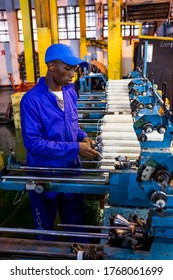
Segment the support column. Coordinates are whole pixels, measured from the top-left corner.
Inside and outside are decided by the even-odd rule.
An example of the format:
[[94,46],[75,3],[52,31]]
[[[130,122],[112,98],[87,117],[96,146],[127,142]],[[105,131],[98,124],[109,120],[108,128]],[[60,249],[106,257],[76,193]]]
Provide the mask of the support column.
[[114,0],[108,0],[108,79],[121,79],[122,77],[122,41],[121,24],[120,26],[121,18],[121,12],[122,0],[112,1]]
[[58,43],[59,39],[58,32],[58,15],[57,2],[59,1],[53,0],[49,0],[50,2],[50,19],[51,27],[50,25],[51,32],[52,44],[57,43]]
[[40,76],[44,76],[46,74],[47,68],[45,62],[44,63],[45,52],[48,46],[50,46],[52,43],[51,36],[50,23],[50,9],[49,0],[34,0],[35,9],[37,26],[38,46],[39,67],[40,69]]
[[86,36],[86,21],[85,4],[85,0],[79,0],[80,17],[80,57],[83,59],[87,54]]
[[36,82],[36,78],[35,61],[35,54],[33,38],[32,24],[32,20],[30,0],[20,0],[20,7],[22,15],[23,37],[24,35],[24,52],[25,58],[26,76],[27,82],[31,82],[30,83]]

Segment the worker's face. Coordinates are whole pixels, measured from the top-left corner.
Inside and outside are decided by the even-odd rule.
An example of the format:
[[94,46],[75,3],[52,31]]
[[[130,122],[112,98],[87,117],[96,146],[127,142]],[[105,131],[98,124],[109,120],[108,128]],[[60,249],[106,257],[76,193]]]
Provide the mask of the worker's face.
[[54,61],[49,64],[49,71],[51,72],[51,76],[53,80],[53,82],[57,84],[58,85],[64,86],[72,82],[72,78],[73,79],[76,67],[77,66],[73,66],[63,63],[62,61],[56,60],[58,61]]

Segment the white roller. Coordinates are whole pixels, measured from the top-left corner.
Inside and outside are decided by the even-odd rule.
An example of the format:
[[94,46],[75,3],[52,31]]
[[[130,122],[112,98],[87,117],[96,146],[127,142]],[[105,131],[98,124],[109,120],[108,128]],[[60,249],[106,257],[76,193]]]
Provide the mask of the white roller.
[[130,108],[130,104],[128,103],[129,104],[125,103],[124,104],[122,103],[118,103],[120,104],[113,103],[111,104],[107,103],[108,108],[109,107],[122,109],[125,108]]
[[129,100],[129,97],[125,95],[123,96],[124,95],[119,96],[115,95],[111,95],[107,96],[107,101],[120,101],[125,100],[129,102],[130,104]]
[[123,92],[127,94],[129,94],[129,90],[128,87],[124,86],[110,86],[106,89],[106,93],[112,93],[110,92],[121,93],[122,92],[123,94]]
[[127,115],[105,115],[102,119],[103,122],[105,123],[109,122],[108,123],[131,123],[129,122],[133,123],[133,119],[131,114]]
[[113,140],[122,140],[126,139],[127,141],[127,139],[130,140],[137,140],[137,137],[135,133],[133,132],[127,132],[129,133],[125,132],[102,132],[101,134],[101,138],[105,140],[106,140],[110,139],[109,140],[115,139]]
[[165,134],[160,134],[156,131],[151,132],[153,133],[147,134],[146,133],[147,137],[147,140],[150,141],[163,141],[164,135]]
[[114,146],[125,147],[140,147],[140,144],[138,140],[120,140],[122,141],[111,139],[113,140],[104,140],[103,138],[102,142],[102,146],[112,146],[116,145]]
[[109,84],[108,86],[107,84],[106,91],[107,89],[118,88],[127,89],[128,87],[128,85],[126,84]]
[[107,165],[111,165],[114,164],[115,161],[113,157],[113,159],[105,159],[105,158],[101,160],[100,163]]
[[127,109],[129,110],[124,111],[120,111],[120,113],[118,110],[110,113],[113,113],[115,115],[131,115],[131,110]]
[[128,107],[130,107],[129,102],[129,100],[121,99],[123,100],[110,99],[112,100],[108,100],[106,104],[109,106],[114,105],[120,105],[118,106],[122,105],[120,106],[128,105]]
[[107,107],[107,111],[108,113],[121,114],[128,114],[126,113],[130,114],[131,112],[132,111],[128,108],[121,108],[123,109],[119,108],[121,109],[115,108],[113,108],[109,107],[108,109]]
[[130,108],[129,104],[126,103],[116,104],[116,102],[115,102],[111,104],[107,103],[109,104],[106,104],[106,108],[119,109],[117,110],[126,109],[130,109]]
[[[139,154],[137,153],[129,153],[123,152],[125,153],[121,153],[121,155],[126,157],[130,160],[134,160],[138,158],[139,156]],[[110,153],[112,152],[108,153],[105,152],[103,153],[102,154],[103,157],[108,159],[111,158],[113,159],[120,156],[120,153],[112,153],[114,152]]]
[[124,79],[119,79],[121,80],[112,80],[112,81],[110,80],[106,83],[109,85],[127,85],[131,82],[128,80],[125,81]]
[[106,123],[105,125],[101,125],[100,127],[100,131],[118,132],[122,132],[120,131],[127,132],[134,132],[133,124],[130,123],[126,125],[126,124],[117,123],[113,124],[115,123]]
[[124,85],[126,86],[122,85],[124,86],[119,85],[121,86],[115,85],[107,87],[106,92],[110,92],[113,91],[117,92],[121,91],[124,92],[122,91],[127,92],[128,92],[128,86]]
[[102,149],[102,153],[106,152],[110,152],[110,151],[114,153],[116,152],[117,153],[138,153],[138,155],[141,151],[141,149],[138,145],[138,147],[130,147],[132,146],[127,147],[111,146],[103,146]]
[[103,170],[106,169],[111,170],[115,170],[115,169],[114,165],[103,165],[101,164],[99,168]]
[[132,79],[126,79],[112,80],[111,79],[107,81],[107,83],[108,85],[113,84],[127,84],[128,85]]
[[109,96],[115,95],[116,96],[129,96],[128,91],[122,90],[110,90],[106,92],[106,95]]

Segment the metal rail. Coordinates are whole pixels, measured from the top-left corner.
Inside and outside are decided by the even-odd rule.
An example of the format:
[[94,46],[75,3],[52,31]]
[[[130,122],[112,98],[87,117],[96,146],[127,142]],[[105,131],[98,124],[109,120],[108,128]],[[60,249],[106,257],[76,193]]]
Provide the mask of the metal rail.
[[1,176],[2,180],[19,180],[17,181],[30,180],[32,181],[37,180],[45,181],[58,182],[56,181],[63,182],[75,182],[88,183],[89,181],[93,183],[105,184],[108,183],[108,179],[106,178],[100,178],[96,179],[92,177],[86,178],[78,178],[74,177],[70,178],[58,177],[54,178],[50,177],[46,177],[26,176],[10,176],[6,175],[8,176]]
[[23,234],[40,235],[58,236],[66,236],[64,237],[71,236],[88,238],[103,239],[108,239],[109,235],[105,233],[101,233],[83,232],[63,231],[45,230],[28,229],[24,228],[14,228],[0,227],[0,232],[5,233],[14,233]]

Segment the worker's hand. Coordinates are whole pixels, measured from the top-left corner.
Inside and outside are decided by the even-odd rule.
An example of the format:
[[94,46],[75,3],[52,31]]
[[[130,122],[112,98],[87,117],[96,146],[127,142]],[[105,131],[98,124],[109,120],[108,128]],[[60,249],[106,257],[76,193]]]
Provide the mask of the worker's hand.
[[96,146],[95,145],[95,141],[92,139],[88,137],[85,137],[83,140],[83,142],[87,143],[92,147]]
[[98,152],[89,145],[91,144],[83,142],[79,142],[79,155],[88,159],[91,160],[97,156],[98,156]]

